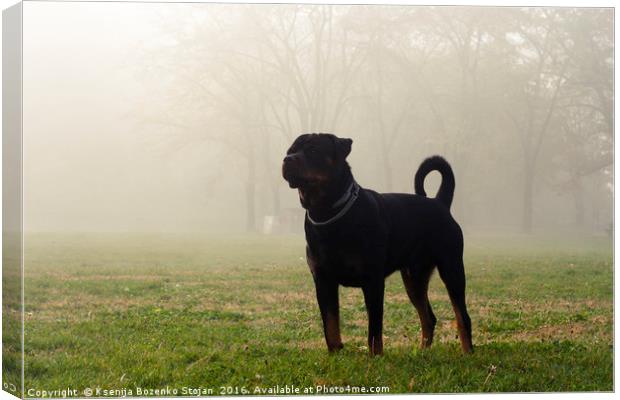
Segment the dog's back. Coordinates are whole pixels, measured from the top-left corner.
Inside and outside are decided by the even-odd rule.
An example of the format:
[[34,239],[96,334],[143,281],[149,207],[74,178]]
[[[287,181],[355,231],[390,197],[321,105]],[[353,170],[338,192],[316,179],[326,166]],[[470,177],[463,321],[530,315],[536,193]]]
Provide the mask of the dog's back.
[[[439,254],[450,250],[456,254],[462,252],[463,242],[461,229],[444,203],[438,199],[428,198],[420,195],[399,193],[378,194],[388,221],[389,226],[391,249],[389,257],[397,269],[404,263],[408,263],[411,257],[423,256],[435,260]],[[418,249],[423,249],[421,254]],[[412,252],[417,254],[412,256]]]

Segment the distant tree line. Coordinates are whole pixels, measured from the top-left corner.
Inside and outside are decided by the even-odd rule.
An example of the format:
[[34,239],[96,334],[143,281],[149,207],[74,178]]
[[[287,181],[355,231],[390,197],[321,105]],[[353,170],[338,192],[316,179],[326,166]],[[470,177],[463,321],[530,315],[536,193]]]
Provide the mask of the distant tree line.
[[[185,143],[208,141],[226,150],[222,153],[235,164],[235,174],[243,181],[248,231],[257,228],[259,214],[279,214],[283,184],[280,174],[281,151],[301,132],[326,132],[366,138],[372,148],[363,154],[365,162],[373,165],[380,191],[400,190],[404,176],[411,182],[414,165],[431,152],[443,153],[457,172],[457,199],[454,211],[463,222],[474,224],[488,215],[518,217],[521,231],[529,232],[535,227],[537,205],[555,196],[571,203],[574,226],[604,224],[608,214],[596,216],[598,209],[611,209],[613,145],[613,13],[610,9],[293,5],[196,5],[187,13],[162,19],[163,46],[143,52],[151,67],[144,74],[165,82],[166,107],[144,117],[150,122],[176,127],[176,140]],[[258,196],[268,198],[267,205],[257,210]]]

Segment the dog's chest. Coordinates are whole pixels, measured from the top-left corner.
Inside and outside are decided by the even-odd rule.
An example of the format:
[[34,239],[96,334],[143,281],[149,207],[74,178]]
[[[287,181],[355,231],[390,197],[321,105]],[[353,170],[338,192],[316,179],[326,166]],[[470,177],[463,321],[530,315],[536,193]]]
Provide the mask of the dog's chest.
[[347,277],[354,277],[359,278],[364,276],[365,274],[366,267],[364,263],[364,258],[359,250],[354,248],[341,248],[337,249],[334,249],[331,259],[330,265],[333,272],[340,276]]
[[380,267],[379,263],[373,263],[380,255],[380,250],[369,245],[368,241],[356,235],[352,235],[347,237],[332,238],[328,243],[324,241],[313,250],[314,255],[314,261],[310,266],[313,273],[318,272],[322,275],[329,276],[341,284],[347,286],[360,286],[374,275],[375,270]]
[[358,252],[352,251],[345,249],[334,249],[334,252],[329,252],[321,262],[317,263],[316,267],[322,275],[329,276],[340,284],[347,286],[361,286],[369,277],[368,265],[364,263],[362,255]]

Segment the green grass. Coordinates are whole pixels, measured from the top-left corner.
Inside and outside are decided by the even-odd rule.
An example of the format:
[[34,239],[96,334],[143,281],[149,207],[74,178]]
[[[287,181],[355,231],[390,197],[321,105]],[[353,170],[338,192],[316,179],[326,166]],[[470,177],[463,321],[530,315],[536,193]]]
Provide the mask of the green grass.
[[471,356],[461,354],[448,296],[438,276],[432,278],[430,298],[439,321],[432,349],[418,350],[420,328],[416,313],[407,298],[398,274],[388,277],[384,324],[385,356],[370,359],[366,346],[366,316],[360,289],[340,289],[344,351],[329,356],[324,345],[311,276],[305,264],[303,237],[247,236],[221,238],[173,235],[37,235],[27,237],[25,289],[26,293],[25,360],[26,389],[95,388],[110,389],[160,388],[209,387],[218,395],[222,387],[253,389],[287,385],[300,387],[333,386],[387,386],[390,393],[421,392],[613,391],[613,308],[611,240],[607,239],[544,240],[528,238],[473,238],[466,244],[467,300],[473,323],[475,351]]

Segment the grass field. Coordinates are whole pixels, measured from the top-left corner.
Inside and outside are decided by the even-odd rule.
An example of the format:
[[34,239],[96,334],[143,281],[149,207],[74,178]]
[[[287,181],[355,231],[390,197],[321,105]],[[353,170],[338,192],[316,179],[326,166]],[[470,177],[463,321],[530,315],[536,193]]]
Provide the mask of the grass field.
[[398,273],[388,278],[384,321],[385,356],[370,359],[366,346],[366,316],[360,289],[340,289],[344,351],[330,356],[326,351],[311,277],[304,261],[304,238],[293,236],[206,237],[151,235],[35,235],[27,237],[25,289],[26,296],[25,357],[26,390],[52,390],[63,388],[131,389],[135,396],[137,388],[210,388],[213,393],[264,390],[277,386],[294,385],[298,387],[335,386],[389,387],[389,393],[435,392],[608,391],[613,389],[613,273],[611,239],[470,238],[466,244],[467,300],[473,324],[475,351],[471,356],[461,354],[448,297],[438,275],[431,280],[430,299],[439,320],[432,349],[418,350],[420,328],[415,310],[409,302]]

